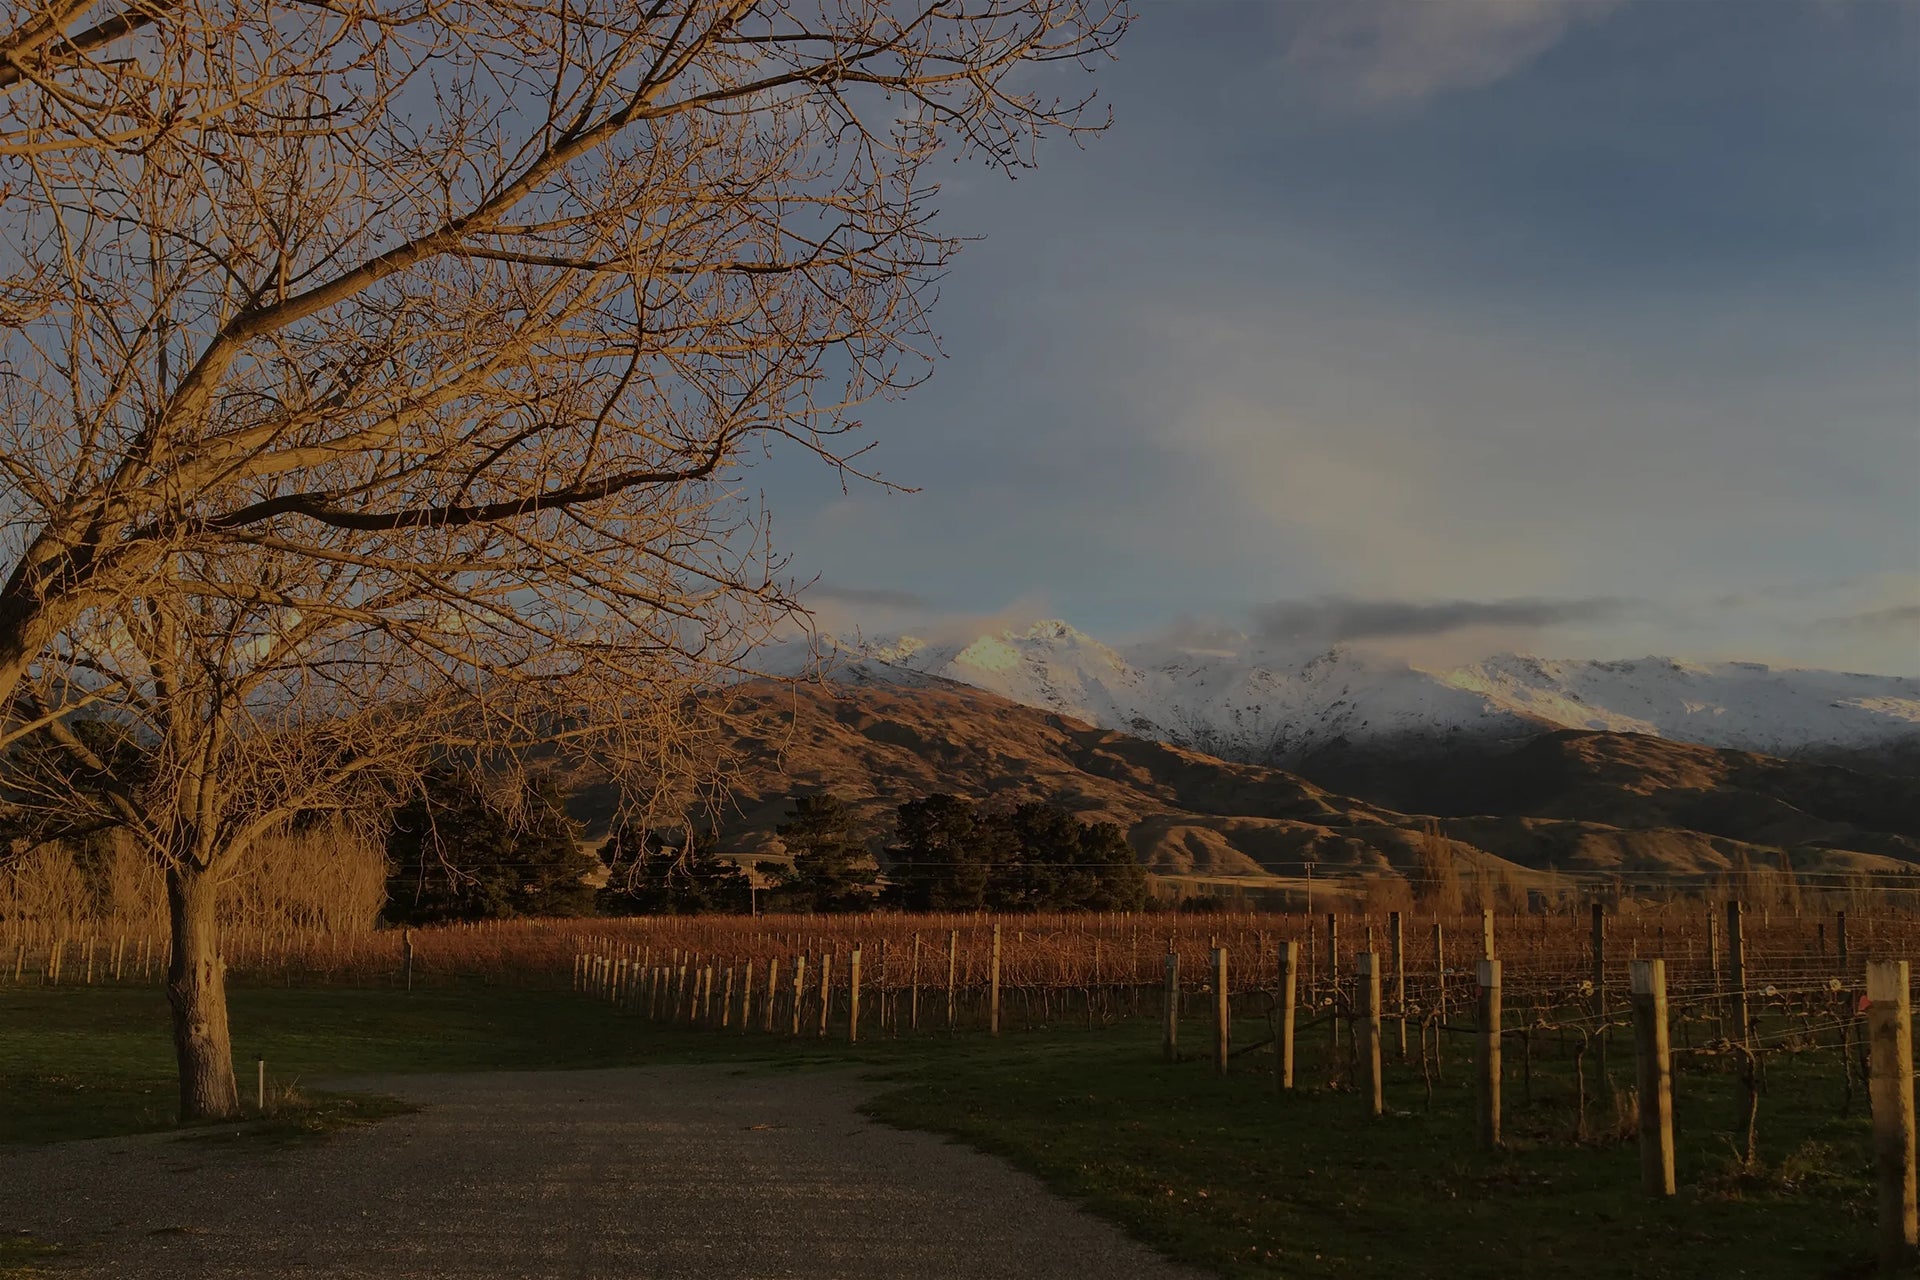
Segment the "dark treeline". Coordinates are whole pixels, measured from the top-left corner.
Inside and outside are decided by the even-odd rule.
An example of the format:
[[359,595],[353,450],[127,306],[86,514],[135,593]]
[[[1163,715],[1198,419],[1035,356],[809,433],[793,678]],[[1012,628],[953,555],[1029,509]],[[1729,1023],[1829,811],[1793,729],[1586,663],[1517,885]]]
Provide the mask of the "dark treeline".
[[939,793],[898,807],[895,843],[887,849],[891,884],[886,896],[899,906],[917,910],[1138,910],[1148,895],[1148,878],[1116,825],[1082,823],[1060,807],[1037,802],[986,811],[964,798]]
[[896,811],[894,840],[877,860],[851,806],[833,794],[797,797],[778,831],[793,862],[776,870],[756,893],[750,874],[717,850],[711,834],[617,826],[594,854],[581,849],[579,826],[565,813],[565,795],[550,775],[530,774],[508,792],[484,790],[465,774],[430,775],[420,797],[395,812],[388,839],[387,919],[410,924],[532,916],[740,913],[753,909],[793,912],[848,912],[878,909],[1031,911],[1140,909],[1148,903],[1148,878],[1116,825],[1083,823],[1061,807],[1038,802],[986,809],[965,798],[942,794],[902,803]]

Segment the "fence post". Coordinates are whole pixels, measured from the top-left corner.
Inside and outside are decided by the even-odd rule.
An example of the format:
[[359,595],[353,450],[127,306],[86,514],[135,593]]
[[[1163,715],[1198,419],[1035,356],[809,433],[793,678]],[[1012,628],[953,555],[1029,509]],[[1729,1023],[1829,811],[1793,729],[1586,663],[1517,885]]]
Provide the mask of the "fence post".
[[1215,998],[1215,1057],[1217,1074],[1224,1076],[1228,1073],[1230,1050],[1230,1005],[1228,981],[1229,964],[1227,947],[1217,947],[1213,950]]
[[1870,1041],[1870,1089],[1879,1207],[1879,1251],[1883,1274],[1911,1276],[1920,1239],[1920,1220],[1916,1214],[1916,1147],[1909,970],[1908,961],[1870,961],[1866,967],[1867,1022]]
[[403,929],[402,952],[404,989],[409,992],[413,989],[414,950],[411,940],[411,929]]
[[770,1035],[775,1032],[779,989],[779,961],[777,956],[768,961],[766,989],[763,1012],[763,1024],[765,1033]]
[[851,951],[849,980],[850,986],[848,1044],[857,1044],[860,1010],[860,992],[862,957],[861,949],[856,947]]
[[1163,988],[1163,1055],[1168,1063],[1177,1059],[1178,1018],[1178,956],[1170,945],[1164,961]]
[[1482,908],[1482,923],[1483,959],[1492,960],[1495,956],[1495,914],[1493,908]]
[[910,999],[910,1016],[909,1023],[910,1031],[918,1031],[919,1025],[921,936],[917,930],[912,936],[911,990]]
[[1593,999],[1593,1011],[1597,1019],[1604,1019],[1606,1012],[1605,983],[1605,918],[1603,904],[1593,903],[1591,910],[1591,952]]
[[791,1035],[797,1038],[801,1034],[802,1026],[805,984],[806,956],[803,952],[796,955],[794,965],[791,1017]]
[[1478,964],[1478,1121],[1480,1145],[1488,1149],[1497,1148],[1501,1141],[1501,962],[1496,959],[1484,959]]
[[1445,1038],[1448,1009],[1443,927],[1440,921],[1436,918],[1433,928],[1436,974],[1436,1028],[1434,1042],[1434,1062],[1436,1077],[1444,1079],[1444,1061],[1443,1046]]
[[959,940],[959,930],[950,930],[949,937],[948,963],[946,993],[946,1018],[947,1028],[951,1033],[956,1027],[956,999],[957,963]]
[[1643,1192],[1652,1197],[1670,1197],[1676,1193],[1668,1016],[1664,959],[1631,961],[1630,980],[1637,1065],[1641,1177]]
[[1299,943],[1294,939],[1280,944],[1280,962],[1279,1023],[1276,1034],[1276,1079],[1279,1090],[1292,1090],[1294,1082],[1294,1033],[1296,1010]]
[[1732,1025],[1727,1037],[1740,1045],[1749,1043],[1749,1023],[1746,990],[1745,957],[1743,925],[1743,908],[1741,902],[1734,900],[1726,904],[1729,978],[1731,985],[1729,996],[1729,1008]]
[[753,978],[755,963],[750,957],[743,965],[740,1001],[740,1028],[744,1033],[752,1029],[752,1008]]
[[1837,955],[1840,970],[1843,974],[1849,967],[1849,950],[1847,928],[1847,914],[1844,910],[1836,913],[1835,923]]
[[825,1039],[828,1034],[830,1017],[831,995],[832,951],[825,951],[820,958],[820,970],[819,991],[820,1005],[817,1032],[818,1038]]
[[1340,1074],[1339,1009],[1340,981],[1337,913],[1328,912],[1327,918],[1326,953],[1326,970],[1331,996],[1328,1007],[1329,1046],[1328,1065],[1328,1083],[1332,1084],[1338,1081]]
[[1000,1033],[1001,1013],[1001,926],[996,923],[993,927],[991,948],[989,981],[990,991],[989,999],[990,1035],[997,1037]]
[[1384,1112],[1383,1097],[1380,1000],[1381,986],[1376,954],[1369,952],[1356,956],[1355,1026],[1360,1038],[1359,1057],[1369,1115],[1377,1117]]
[[1710,908],[1707,913],[1708,937],[1708,957],[1714,995],[1717,999],[1722,990],[1722,957],[1720,919],[1718,914]]
[[1606,1026],[1607,1006],[1605,980],[1605,916],[1603,904],[1596,902],[1591,907],[1592,1010],[1599,1027],[1599,1064],[1602,1081],[1611,1080],[1607,1073],[1607,1060],[1611,1029]]
[[1396,1014],[1399,1061],[1405,1063],[1408,1057],[1407,1041],[1406,996],[1402,912],[1394,911],[1389,914],[1389,936],[1393,974],[1393,995]]

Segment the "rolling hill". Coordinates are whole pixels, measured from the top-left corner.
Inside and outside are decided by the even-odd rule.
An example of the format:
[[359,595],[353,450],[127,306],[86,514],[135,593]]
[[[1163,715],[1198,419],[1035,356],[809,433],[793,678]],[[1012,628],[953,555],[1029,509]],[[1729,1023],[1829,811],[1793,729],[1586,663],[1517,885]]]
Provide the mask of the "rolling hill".
[[1542,884],[1550,871],[1710,875],[1741,863],[1777,867],[1784,851],[1797,871],[1894,870],[1920,863],[1920,782],[1863,776],[1844,769],[1607,732],[1549,732],[1497,756],[1464,757],[1452,774],[1401,780],[1406,809],[1341,794],[1279,768],[1236,762],[1108,729],[949,682],[788,685],[767,681],[740,689],[727,728],[742,765],[720,833],[723,848],[747,854],[778,854],[776,829],[795,794],[832,790],[854,804],[876,851],[889,839],[894,806],[941,790],[988,802],[1051,801],[1090,821],[1116,822],[1149,869],[1163,876],[1297,877],[1310,859],[1324,871],[1412,870],[1430,813],[1464,865],[1482,865],[1518,884]]

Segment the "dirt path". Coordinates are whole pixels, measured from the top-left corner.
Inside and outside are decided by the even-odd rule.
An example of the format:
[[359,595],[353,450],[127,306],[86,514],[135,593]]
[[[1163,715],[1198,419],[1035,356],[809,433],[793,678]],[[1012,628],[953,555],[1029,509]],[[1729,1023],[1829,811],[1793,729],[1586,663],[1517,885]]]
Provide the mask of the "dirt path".
[[54,1274],[152,1280],[382,1277],[672,1280],[1056,1277],[1194,1278],[1000,1162],[925,1134],[900,1132],[867,1121],[854,1110],[873,1088],[844,1073],[738,1074],[710,1066],[599,1071],[392,1077],[353,1082],[424,1104],[424,1111],[291,1150],[163,1135],[0,1150],[0,1226],[62,1246]]

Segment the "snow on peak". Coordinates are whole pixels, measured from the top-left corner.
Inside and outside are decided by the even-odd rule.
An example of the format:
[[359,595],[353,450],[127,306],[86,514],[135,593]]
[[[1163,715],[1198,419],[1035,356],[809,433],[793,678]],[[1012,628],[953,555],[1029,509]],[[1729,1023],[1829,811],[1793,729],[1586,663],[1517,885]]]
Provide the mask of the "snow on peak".
[[878,661],[894,665],[905,664],[927,647],[926,642],[919,637],[903,635],[888,643],[873,646],[866,651],[866,655]]
[[1197,649],[1176,644],[1109,645],[1051,618],[943,646],[908,637],[847,648],[864,678],[897,679],[928,675],[972,685],[1027,705],[1232,758],[1285,762],[1334,742],[1454,734],[1501,736],[1557,727],[1642,733],[1711,745],[1774,752],[1815,745],[1870,746],[1920,734],[1920,679],[1772,668],[1746,662],[1692,663],[1656,656],[1624,661],[1557,660],[1507,652],[1456,667],[1424,668],[1339,646],[1303,658]]

